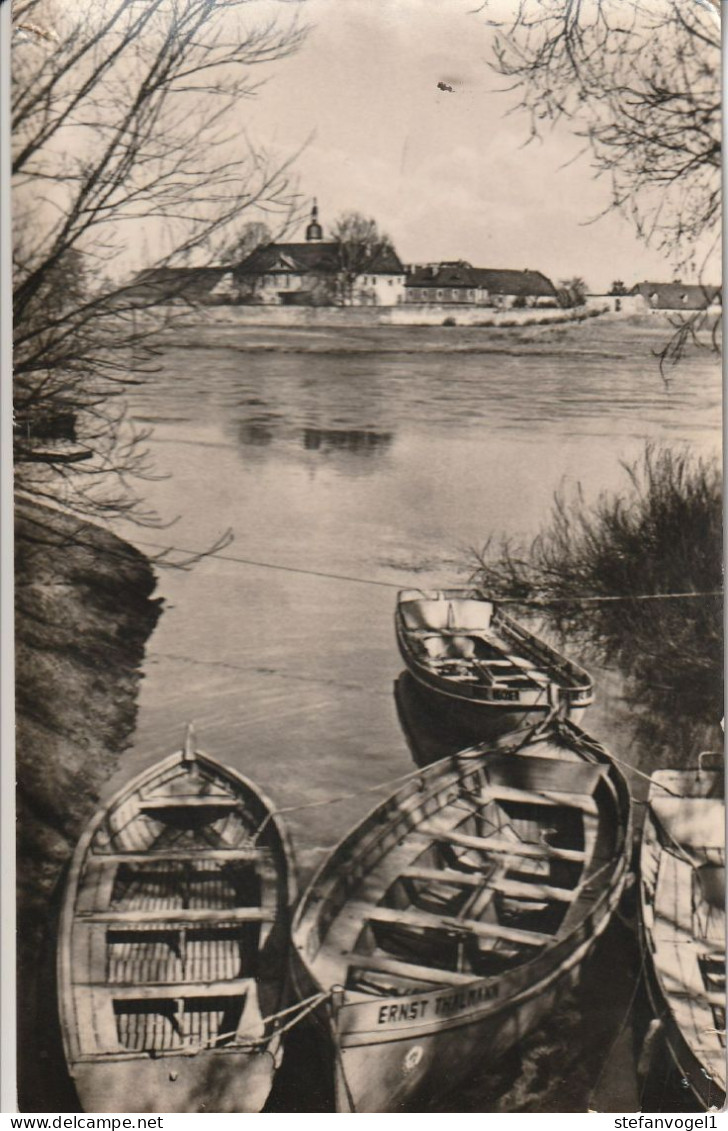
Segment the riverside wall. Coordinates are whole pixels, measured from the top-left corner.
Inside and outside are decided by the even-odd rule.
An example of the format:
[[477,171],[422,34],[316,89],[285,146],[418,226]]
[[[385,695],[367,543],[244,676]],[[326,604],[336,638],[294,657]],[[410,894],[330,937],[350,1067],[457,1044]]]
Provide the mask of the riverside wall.
[[597,302],[575,310],[566,310],[540,307],[499,311],[488,308],[451,304],[421,306],[405,305],[386,307],[304,307],[269,305],[227,305],[195,307],[195,321],[232,326],[249,326],[319,328],[365,328],[377,326],[440,326],[444,325],[467,326],[512,327],[570,323],[607,312],[610,308],[606,302]]

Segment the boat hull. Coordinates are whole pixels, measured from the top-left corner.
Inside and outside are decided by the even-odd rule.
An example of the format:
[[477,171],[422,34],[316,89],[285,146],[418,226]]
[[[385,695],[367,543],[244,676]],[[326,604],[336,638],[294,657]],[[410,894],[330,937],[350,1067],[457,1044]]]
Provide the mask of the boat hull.
[[59,1018],[68,1068],[84,1110],[94,1112],[258,1112],[265,1104],[282,1051],[274,1017],[289,999],[288,953],[290,908],[296,893],[292,849],[270,801],[246,777],[189,747],[139,774],[94,815],[81,838],[72,859],[61,917],[58,953]]
[[[418,693],[430,700],[431,709],[441,717],[443,724],[455,727],[466,740],[475,741],[497,738],[523,728],[536,725],[547,717],[553,708],[544,695],[543,701],[525,706],[481,700],[459,694],[454,689],[451,681],[437,676],[413,662],[403,646],[399,648],[408,672],[417,684]],[[564,716],[574,723],[579,724],[586,710],[586,705],[570,706],[564,707]]]
[[666,1046],[684,1083],[704,1110],[719,1110],[725,1103],[725,1048],[719,1033],[725,1030],[725,890],[724,779],[722,764],[720,770],[662,770],[652,775],[640,855],[640,927],[646,959],[645,981],[653,1013],[659,1019]]
[[[583,966],[619,903],[627,876],[631,824],[628,788],[623,777],[603,750],[590,764],[576,764],[564,774],[599,774],[600,825],[614,828],[602,843],[602,863],[568,932],[523,963],[486,976],[464,975],[462,966],[423,966],[413,950],[384,953],[387,938],[377,937],[375,950],[340,949],[345,930],[355,932],[365,923],[378,922],[399,930],[408,922],[421,930],[459,930],[456,918],[413,911],[406,905],[393,906],[392,893],[399,890],[395,872],[381,872],[383,889],[356,849],[360,843],[373,860],[387,860],[387,851],[395,853],[404,877],[453,883],[453,865],[422,865],[413,861],[438,820],[437,790],[450,802],[465,795],[454,790],[453,765],[477,752],[470,751],[431,765],[370,814],[338,847],[311,883],[294,922],[294,984],[302,997],[329,988],[330,1000],[318,1010],[318,1021],[327,1033],[338,1112],[384,1112],[417,1111],[461,1082],[485,1077],[500,1057],[514,1047],[550,1013],[561,996],[578,983]],[[547,770],[511,745],[501,743],[492,755],[513,784],[510,793],[515,804],[524,804],[525,792],[515,784]],[[349,910],[340,910],[337,882],[356,892],[359,882],[369,891],[388,891],[389,904],[366,905],[353,893]],[[472,846],[488,844],[487,836],[449,834],[437,823],[434,836]],[[551,733],[597,749],[597,745],[569,724],[561,723]],[[356,972],[368,970],[386,972],[383,989],[364,990],[368,978]],[[386,978],[405,977],[402,990],[386,989]],[[540,802],[548,807],[548,786],[534,783]],[[509,854],[510,841],[493,839],[494,851]],[[523,894],[523,883],[504,878],[516,897]],[[497,919],[484,924],[484,934],[500,933]],[[505,928],[505,933],[517,942],[526,936]],[[421,948],[422,935],[413,934],[411,946]],[[415,816],[418,805],[426,815],[424,824]],[[468,791],[474,785],[471,778],[459,779]],[[345,989],[330,978],[337,971]],[[508,876],[516,876],[517,862],[513,862]],[[343,926],[331,926],[337,913]],[[485,750],[483,767],[493,752]],[[480,763],[469,763],[477,775]],[[538,737],[533,744],[552,742]]]
[[[535,725],[557,707],[564,717],[577,724],[594,697],[591,681],[587,673],[502,611],[495,602],[486,601],[473,590],[445,590],[417,595],[418,591],[401,591],[394,620],[398,649],[411,676],[450,721],[474,740],[497,737],[526,725]],[[488,651],[491,659],[479,659],[478,649]],[[463,628],[449,626],[462,618]],[[511,674],[497,678],[505,666]]]
[[[413,1025],[388,1041],[372,1040],[359,1044],[347,1043],[347,1036],[340,1033],[336,1011],[328,1004],[317,1011],[316,1020],[320,1036],[326,1041],[334,1080],[336,1113],[387,1113],[417,1111],[461,1083],[484,1078],[502,1056],[508,1052],[555,1010],[567,992],[578,987],[583,967],[621,899],[627,870],[614,886],[597,924],[572,954],[569,962],[555,969],[549,977],[529,987],[520,997],[501,1003],[468,1020],[457,1019],[458,996],[462,1002],[483,993],[485,983],[473,983],[472,987],[438,994],[439,1000],[453,999],[453,1016],[450,1024],[424,1028]],[[315,991],[305,967],[299,962],[294,965],[294,984],[301,997]],[[401,1005],[401,999],[382,999],[377,1008],[387,1010]]]
[[650,961],[645,963],[645,981],[651,1008],[655,1017],[661,1019],[661,1026],[668,1052],[673,1061],[682,1081],[689,1087],[695,1098],[705,1111],[722,1110],[726,1101],[726,1091],[707,1076],[701,1063],[695,1055],[671,1015],[670,1006]]

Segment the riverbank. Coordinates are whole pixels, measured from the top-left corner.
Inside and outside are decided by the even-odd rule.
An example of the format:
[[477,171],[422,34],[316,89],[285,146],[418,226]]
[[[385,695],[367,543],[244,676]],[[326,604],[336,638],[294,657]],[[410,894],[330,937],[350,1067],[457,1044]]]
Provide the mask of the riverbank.
[[[224,348],[249,353],[267,352],[345,355],[352,354],[527,354],[551,356],[564,353],[589,357],[609,356],[615,359],[633,357],[636,350],[656,363],[655,356],[674,330],[667,316],[662,314],[624,316],[611,314],[585,320],[544,325],[496,326],[443,326],[341,325],[333,326],[260,325],[223,317],[222,308],[198,309],[178,314],[174,327],[161,337],[161,345],[204,350]],[[709,347],[709,335],[705,333],[705,346]]]
[[24,1111],[70,1110],[69,1084],[59,1064],[54,978],[57,920],[63,875],[82,828],[96,808],[101,786],[112,774],[134,731],[144,648],[161,612],[161,601],[152,597],[156,582],[150,563],[139,551],[103,529],[35,503],[20,502],[16,511],[16,756],[17,789],[18,1029],[19,1107]]

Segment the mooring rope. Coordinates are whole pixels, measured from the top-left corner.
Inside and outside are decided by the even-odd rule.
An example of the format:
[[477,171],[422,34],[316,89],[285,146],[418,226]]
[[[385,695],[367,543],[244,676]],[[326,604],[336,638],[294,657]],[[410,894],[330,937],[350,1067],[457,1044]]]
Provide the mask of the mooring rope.
[[[327,798],[271,809],[250,838],[250,843],[255,844],[271,820],[277,816],[351,800],[355,800],[366,794],[390,791],[423,774],[430,766],[425,766],[395,777],[373,786],[363,788],[356,791]],[[493,750],[503,754],[515,754],[530,742],[540,736],[562,708],[558,705],[551,709],[546,718],[531,726],[514,733],[515,742],[499,747],[494,745]],[[444,756],[456,760],[473,760],[483,755],[483,743]]]
[[[171,546],[144,539],[134,538],[132,545],[143,546],[167,553],[173,552],[190,555],[193,560],[213,558],[238,564],[326,579],[396,589],[405,587],[405,581],[390,581],[280,564],[256,559],[250,559],[213,550],[201,550],[178,546]],[[547,608],[557,605],[683,599],[698,599],[723,596],[723,589],[718,590],[620,595],[577,595],[566,597],[538,598],[516,597],[491,597],[480,590],[486,598],[494,600],[496,604],[509,604],[535,608]],[[71,543],[100,553],[99,545],[72,533],[50,531],[59,536],[64,543]],[[42,529],[49,530],[48,524],[24,514],[24,520]],[[125,559],[129,555],[105,547],[104,554]],[[70,517],[77,517],[59,507],[50,507],[57,513]],[[28,498],[26,492],[16,491],[17,497]]]
[[[183,547],[174,547],[174,551],[202,559],[208,557],[244,565],[334,580],[398,589],[403,588],[404,582],[396,582],[286,565],[214,551],[207,552]],[[498,604],[514,604],[538,608],[546,608],[556,604],[567,604],[703,598],[723,595],[722,589],[709,591],[618,595],[576,595],[571,597],[535,598],[498,597],[492,599]],[[168,546],[147,540],[133,539],[136,544],[164,551],[169,550]]]
[[193,1056],[217,1046],[221,1041],[233,1039],[235,1047],[239,1049],[253,1049],[268,1045],[273,1038],[281,1035],[294,1027],[315,1009],[332,997],[333,990],[319,992],[288,1007],[261,1019],[264,1029],[281,1018],[293,1014],[297,1014],[283,1025],[275,1027],[273,1031],[266,1036],[254,1037],[238,1036],[235,1030],[219,1033],[205,1042],[193,1041],[193,1038],[187,1038],[188,1043],[177,1049],[167,1051],[164,1056]]

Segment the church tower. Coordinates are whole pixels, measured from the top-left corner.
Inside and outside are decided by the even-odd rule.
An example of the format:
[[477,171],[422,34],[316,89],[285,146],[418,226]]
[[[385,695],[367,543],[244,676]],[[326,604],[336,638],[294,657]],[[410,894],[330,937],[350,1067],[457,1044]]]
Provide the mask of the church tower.
[[321,226],[318,221],[318,209],[316,200],[314,197],[311,213],[311,219],[306,228],[305,237],[307,242],[317,242],[323,240],[323,231]]

